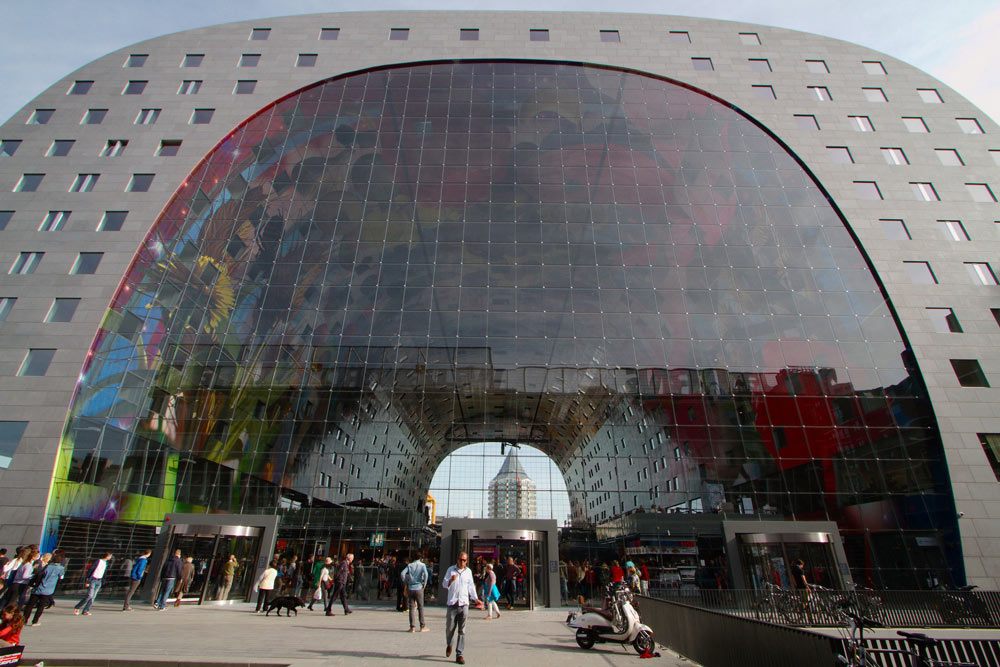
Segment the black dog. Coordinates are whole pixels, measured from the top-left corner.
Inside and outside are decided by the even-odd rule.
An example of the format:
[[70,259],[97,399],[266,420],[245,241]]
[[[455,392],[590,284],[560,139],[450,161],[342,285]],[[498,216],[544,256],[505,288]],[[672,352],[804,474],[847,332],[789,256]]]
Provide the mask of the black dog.
[[297,607],[305,606],[305,604],[300,598],[293,596],[281,596],[273,599],[268,603],[265,616],[269,615],[270,611],[276,610],[276,616],[280,616],[281,607],[286,609],[286,616],[291,616],[293,611],[297,617]]

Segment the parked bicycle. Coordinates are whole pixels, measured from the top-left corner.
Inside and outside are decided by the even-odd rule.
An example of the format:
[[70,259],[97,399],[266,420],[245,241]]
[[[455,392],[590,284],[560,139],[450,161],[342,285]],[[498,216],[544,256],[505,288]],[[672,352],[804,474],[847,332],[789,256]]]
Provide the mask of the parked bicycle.
[[[906,648],[898,649],[868,648],[863,634],[866,628],[884,627],[880,622],[857,614],[847,607],[843,607],[840,612],[845,620],[847,631],[844,641],[845,651],[837,656],[837,664],[846,667],[879,667],[902,664],[908,667],[979,667],[974,663],[936,660],[928,655],[929,649],[939,645],[940,641],[922,633],[896,632],[906,643]],[[902,656],[904,662],[891,658],[884,661],[878,658],[884,656]]]

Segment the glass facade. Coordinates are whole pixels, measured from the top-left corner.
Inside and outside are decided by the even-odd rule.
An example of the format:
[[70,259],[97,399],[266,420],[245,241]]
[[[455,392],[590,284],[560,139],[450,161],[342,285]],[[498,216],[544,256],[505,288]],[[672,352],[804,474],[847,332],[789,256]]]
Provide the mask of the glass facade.
[[68,526],[110,518],[126,543],[171,512],[282,513],[296,526],[345,531],[347,508],[365,508],[374,527],[420,524],[431,479],[443,457],[467,443],[502,442],[532,445],[552,457],[566,481],[575,526],[593,526],[635,512],[754,514],[769,519],[836,520],[860,582],[915,588],[926,572],[962,572],[954,507],[937,427],[918,371],[872,271],[826,194],[779,142],[737,110],[701,93],[648,75],[583,65],[521,62],[449,62],[375,70],[326,81],[267,106],[229,135],[196,168],[152,227],[103,321],[73,400],[60,451],[45,532],[50,547],[80,539]]

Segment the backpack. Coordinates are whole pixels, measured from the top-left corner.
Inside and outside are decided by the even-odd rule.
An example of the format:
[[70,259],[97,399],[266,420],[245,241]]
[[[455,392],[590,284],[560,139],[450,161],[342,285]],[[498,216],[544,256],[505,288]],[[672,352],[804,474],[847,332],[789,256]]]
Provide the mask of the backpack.
[[28,588],[32,589],[36,588],[42,584],[47,566],[38,564],[35,568],[31,577],[28,583]]

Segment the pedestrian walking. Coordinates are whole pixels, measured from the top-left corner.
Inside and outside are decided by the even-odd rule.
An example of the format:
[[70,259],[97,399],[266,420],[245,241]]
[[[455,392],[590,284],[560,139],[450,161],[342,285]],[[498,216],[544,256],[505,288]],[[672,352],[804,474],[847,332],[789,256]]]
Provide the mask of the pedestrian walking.
[[132,566],[128,574],[129,580],[123,606],[123,611],[132,611],[131,600],[142,581],[148,564],[148,559],[152,550],[146,549],[136,560]]
[[255,613],[260,614],[265,612],[274,594],[274,590],[278,574],[277,566],[278,568],[279,561],[275,559],[270,562],[268,567],[262,572],[255,583],[255,587],[258,592],[258,598]]
[[334,577],[334,589],[332,594],[326,604],[326,615],[333,616],[332,609],[333,600],[338,597],[341,601],[345,615],[353,613],[348,605],[346,591],[352,570],[352,563],[354,559],[354,553],[349,553],[341,562]]
[[154,608],[158,610],[164,610],[168,599],[182,573],[183,564],[181,558],[182,553],[180,549],[176,549],[163,566],[160,574],[161,580],[159,594],[153,604]]
[[517,578],[520,574],[520,568],[516,565],[513,557],[508,557],[508,561],[504,568],[504,594],[507,599],[507,610],[513,610]]
[[103,557],[97,560],[91,565],[86,574],[85,581],[85,586],[86,590],[83,597],[74,608],[74,615],[81,615],[89,616],[92,605],[103,585],[108,566],[113,557],[112,553],[106,552]]
[[181,574],[176,591],[175,607],[180,607],[182,601],[183,595],[189,591],[194,578],[195,570],[192,556],[188,556],[183,561],[181,570]]
[[34,607],[35,611],[34,617],[31,623],[32,627],[40,624],[40,619],[44,611],[52,601],[56,585],[64,577],[65,569],[62,563],[64,559],[64,552],[58,548],[54,553],[43,556],[43,562],[46,556],[50,557],[41,574],[41,581],[32,591],[24,611],[24,618],[28,620]]
[[326,612],[333,586],[332,566],[333,562],[332,558],[326,557],[323,561],[319,563],[320,568],[318,571],[316,589],[308,607],[311,612],[313,605],[318,601]]
[[232,586],[235,574],[239,566],[238,562],[234,554],[230,554],[222,566],[221,571],[222,580],[220,586],[217,597],[218,600],[227,600]]
[[484,585],[487,615],[485,620],[492,620],[495,612],[495,618],[499,619],[500,614],[497,602],[501,596],[496,585],[497,577],[492,564],[488,563],[485,565],[486,571],[485,583]]
[[419,622],[420,632],[427,632],[424,616],[424,590],[429,578],[426,566],[421,560],[419,554],[412,554],[409,562],[402,574],[402,583],[407,587],[407,604],[409,612],[409,632],[415,632],[417,617],[419,615]]
[[457,632],[457,641],[455,645],[456,662],[464,665],[465,632],[470,601],[475,603],[477,609],[483,609],[483,603],[478,599],[475,589],[475,584],[471,569],[467,568],[468,558],[467,553],[461,551],[456,565],[450,566],[445,575],[442,586],[448,590],[446,624],[446,649],[445,656],[450,657],[453,650],[453,641]]

